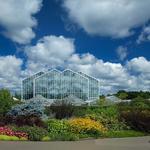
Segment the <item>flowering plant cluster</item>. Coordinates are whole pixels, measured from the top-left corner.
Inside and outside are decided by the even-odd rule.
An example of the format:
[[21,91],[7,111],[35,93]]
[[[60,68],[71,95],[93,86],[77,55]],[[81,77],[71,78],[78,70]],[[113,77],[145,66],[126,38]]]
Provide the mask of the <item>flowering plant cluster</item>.
[[96,133],[100,134],[106,132],[107,130],[102,124],[96,121],[92,120],[89,118],[73,118],[75,119],[71,119],[68,121],[71,128],[72,132],[77,133],[87,133],[96,134]]
[[0,135],[14,136],[15,136],[19,138],[23,138],[28,139],[28,137],[27,133],[19,131],[14,131],[8,127],[0,127]]

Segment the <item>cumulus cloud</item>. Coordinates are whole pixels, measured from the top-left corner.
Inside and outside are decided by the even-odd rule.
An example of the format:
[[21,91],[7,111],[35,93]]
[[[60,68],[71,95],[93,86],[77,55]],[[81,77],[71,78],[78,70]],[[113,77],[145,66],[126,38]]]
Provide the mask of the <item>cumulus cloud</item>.
[[137,57],[139,58],[134,58],[127,63],[127,65],[128,69],[136,73],[144,73],[142,74],[149,73],[150,75],[150,69],[147,68],[150,68],[150,60],[149,62],[146,58],[142,57]]
[[115,38],[121,38],[129,36],[134,33],[134,28],[141,26],[147,22],[150,18],[150,11],[149,7],[150,5],[150,1],[148,0],[143,1],[139,0],[91,0],[62,0],[63,2],[63,6],[66,10],[70,19],[71,20],[82,28],[88,33],[92,35],[107,36]]
[[40,10],[42,4],[42,0],[0,0],[0,24],[4,29],[3,34],[7,37],[14,41],[20,44],[25,44],[31,42],[29,41],[35,37],[35,32],[34,34],[33,27],[35,27],[37,25],[37,21],[36,20],[33,16],[35,14]]
[[119,46],[116,50],[118,56],[121,61],[122,61],[127,57],[128,53],[127,47],[121,46]]
[[[143,57],[134,58],[130,60],[124,65],[123,65],[119,63],[105,62],[101,59],[96,58],[96,57],[89,53],[80,55],[81,54],[72,53],[70,57],[69,57],[63,62],[62,62],[61,66],[65,68],[69,68],[76,71],[81,71],[97,78],[100,80],[100,93],[111,93],[115,92],[119,90],[133,90],[137,91],[142,90],[150,90],[150,70],[149,72],[150,65],[150,61]],[[9,88],[14,90],[15,89],[20,89],[21,84],[20,82],[23,77],[26,77],[44,69],[48,69],[50,67],[47,67],[45,62],[41,59],[41,62],[38,63],[33,61],[30,61],[31,65],[26,67],[29,67],[25,69],[21,69],[22,61],[21,59],[17,58],[14,56],[1,56],[0,59],[0,83],[1,83],[0,87]]]
[[63,64],[74,52],[75,51],[74,40],[70,38],[66,38],[62,36],[56,36],[50,35],[52,36],[46,36],[39,40],[35,46],[30,46],[26,47],[25,51],[27,55],[28,59],[28,61],[27,68],[30,70],[34,70],[32,71],[38,70],[44,68],[49,68],[58,66]]
[[136,42],[139,44],[145,41],[150,41],[150,25],[146,27],[144,27],[144,28],[140,35],[139,36]]
[[97,78],[100,80],[100,85],[101,92],[106,93],[110,92],[114,92],[120,89],[124,89],[128,90],[130,89],[134,89],[136,85],[135,78],[134,76],[129,75],[129,74],[126,68],[119,63],[104,62],[102,59],[99,59],[94,56],[91,54],[85,54],[81,55],[77,54],[74,54],[68,61],[68,68],[70,68],[77,71],[81,71]]
[[20,88],[21,78],[20,79],[21,75],[21,66],[23,62],[22,61],[20,58],[15,58],[17,57],[13,56],[9,55],[11,56],[0,56],[0,88],[8,88],[14,90]]
[[85,54],[81,55],[77,54],[73,54],[71,58],[68,61],[68,67],[74,70],[84,72],[97,78],[100,80],[100,87],[101,93],[110,93],[115,92],[122,89],[123,90],[138,90],[136,91],[143,90],[150,90],[150,70],[149,72],[150,65],[150,61],[147,60],[143,57],[134,58],[129,61],[124,65],[123,65],[119,63],[105,62],[101,59],[96,58],[96,57],[91,54]]
[[137,80],[137,84],[138,82],[137,86],[139,89],[148,90],[150,90],[150,68],[149,70],[150,66],[150,60],[149,62],[146,58],[142,57],[137,57],[139,58],[134,58],[128,62],[127,62],[126,66],[128,70],[131,74],[135,75],[135,76]]
[[21,85],[20,80],[24,77],[31,75],[39,71],[46,70],[50,68],[55,67],[61,66],[63,68],[69,68],[76,71],[80,71],[95,77],[100,80],[100,93],[111,93],[115,92],[119,90],[150,90],[150,61],[143,57],[134,58],[128,61],[123,65],[120,63],[115,63],[107,61],[103,61],[102,59],[98,58],[93,55],[89,53],[79,54],[75,52],[74,39],[66,38],[62,36],[56,36],[50,35],[52,36],[46,36],[41,39],[33,46],[29,46],[25,48],[25,52],[27,56],[26,68],[22,69],[21,70],[21,66],[23,62],[20,58],[16,58],[15,56],[0,56],[0,88],[2,87],[14,89],[19,89]]

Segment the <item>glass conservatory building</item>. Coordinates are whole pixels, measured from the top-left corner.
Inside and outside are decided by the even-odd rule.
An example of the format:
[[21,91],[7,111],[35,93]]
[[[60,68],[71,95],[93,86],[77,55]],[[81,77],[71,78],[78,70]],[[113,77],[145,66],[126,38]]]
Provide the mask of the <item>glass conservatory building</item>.
[[39,95],[47,99],[63,99],[70,96],[73,96],[84,101],[89,100],[96,100],[99,96],[99,80],[95,78],[81,72],[75,72],[69,69],[67,69],[63,71],[62,72],[56,69],[54,69],[47,72],[40,72],[23,80],[22,83],[22,98],[23,100],[27,100],[35,97]]

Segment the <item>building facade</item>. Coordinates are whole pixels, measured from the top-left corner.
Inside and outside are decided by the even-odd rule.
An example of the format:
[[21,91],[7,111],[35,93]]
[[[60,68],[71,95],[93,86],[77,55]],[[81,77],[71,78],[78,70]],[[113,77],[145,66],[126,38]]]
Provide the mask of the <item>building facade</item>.
[[23,80],[22,83],[22,98],[23,100],[27,100],[35,97],[39,95],[40,95],[47,99],[63,99],[69,96],[73,96],[84,101],[89,100],[96,100],[99,96],[99,80],[95,78],[81,72],[75,72],[69,69],[67,69],[63,71],[62,72],[56,69],[54,69],[47,72],[40,72]]

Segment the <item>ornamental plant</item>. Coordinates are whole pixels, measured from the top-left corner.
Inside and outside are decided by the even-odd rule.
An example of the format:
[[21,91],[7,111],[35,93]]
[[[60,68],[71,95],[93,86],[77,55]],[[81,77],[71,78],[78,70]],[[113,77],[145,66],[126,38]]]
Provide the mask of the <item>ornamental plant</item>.
[[1,116],[5,116],[6,114],[11,108],[13,104],[13,100],[9,91],[5,89],[0,89],[0,114]]
[[21,127],[14,127],[14,130],[22,132],[26,132],[28,135],[28,139],[32,141],[40,141],[44,138],[42,137],[48,136],[48,133],[46,129],[35,126],[31,127],[32,126],[23,126]]
[[11,109],[7,114],[7,115],[14,116],[22,116],[35,115],[40,117],[44,117],[44,108],[45,110],[44,106],[44,102],[43,102],[39,100],[35,101],[36,100],[30,100],[32,101],[28,101],[24,103],[16,105],[13,107]]
[[68,124],[66,120],[59,120],[55,119],[51,119],[47,121],[48,131],[51,136],[64,133],[67,132],[68,132]]
[[96,121],[92,120],[89,118],[73,118],[75,119],[70,119],[68,122],[70,126],[70,128],[73,133],[80,134],[90,134],[91,136],[95,135],[94,136],[98,135],[99,136],[103,133],[107,131],[107,129],[100,123]]
[[15,136],[19,138],[23,138],[28,139],[28,134],[24,132],[18,131],[13,131],[11,128],[7,127],[0,127],[0,135],[14,136]]

